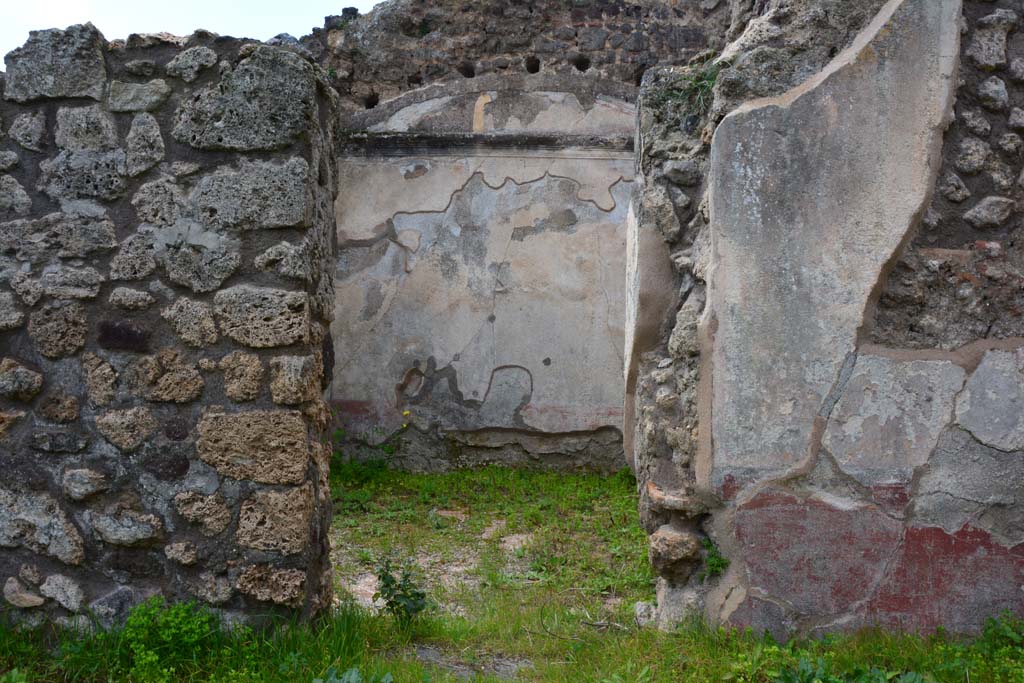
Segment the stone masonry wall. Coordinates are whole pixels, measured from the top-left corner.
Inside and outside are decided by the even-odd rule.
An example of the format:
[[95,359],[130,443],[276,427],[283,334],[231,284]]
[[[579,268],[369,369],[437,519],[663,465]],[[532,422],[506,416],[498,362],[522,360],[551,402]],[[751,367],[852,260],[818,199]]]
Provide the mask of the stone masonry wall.
[[974,342],[1024,337],[1024,302],[1021,285],[1024,280],[1024,242],[1021,238],[1020,203],[1024,196],[1024,140],[1024,31],[1020,31],[1024,12],[1024,3],[1009,0],[998,2],[968,1],[964,3],[965,26],[955,120],[945,135],[939,184],[921,226],[886,281],[869,337],[872,342],[901,348],[954,350]]
[[33,33],[25,46],[8,54],[0,86],[0,494],[0,577],[5,601],[21,620],[97,618],[108,624],[148,595],[200,600],[229,613],[253,615],[281,610],[312,615],[330,602],[328,452],[321,438],[330,414],[322,397],[332,305],[333,201],[336,190],[333,127],[338,103],[322,69],[291,50],[197,33],[187,39],[139,35],[110,44],[90,25]]
[[656,64],[684,64],[697,53],[720,47],[731,20],[745,0],[706,0],[670,4],[661,0],[478,0],[470,3],[459,0],[391,0],[378,5],[370,15],[361,17],[355,12],[328,18],[324,27],[297,41],[330,71],[332,81],[348,107],[355,109],[371,108],[406,91],[434,83],[456,81],[494,74],[514,77],[527,74],[580,75],[636,86],[646,70]]

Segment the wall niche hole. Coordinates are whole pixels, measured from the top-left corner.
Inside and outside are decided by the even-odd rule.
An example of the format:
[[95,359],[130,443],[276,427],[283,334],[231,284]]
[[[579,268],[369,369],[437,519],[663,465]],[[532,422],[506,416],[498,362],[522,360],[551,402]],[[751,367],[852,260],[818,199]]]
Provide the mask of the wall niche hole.
[[466,78],[473,78],[476,76],[476,72],[475,65],[471,63],[467,62],[463,62],[456,68],[462,76]]
[[367,110],[375,108],[379,104],[380,100],[380,96],[377,92],[372,92],[364,98],[364,105]]
[[580,72],[587,72],[591,67],[591,60],[584,55],[575,55],[571,60],[572,65]]
[[540,60],[534,56],[530,56],[525,59],[525,67],[528,73],[535,74],[539,72],[541,67]]

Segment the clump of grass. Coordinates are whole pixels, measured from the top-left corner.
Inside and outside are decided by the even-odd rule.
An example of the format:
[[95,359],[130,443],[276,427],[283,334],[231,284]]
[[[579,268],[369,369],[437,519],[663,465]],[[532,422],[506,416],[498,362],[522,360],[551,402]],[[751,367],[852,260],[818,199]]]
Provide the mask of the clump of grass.
[[[378,683],[388,673],[400,680],[423,680],[425,669],[416,662],[388,661],[377,654],[375,647],[396,648],[408,642],[409,634],[399,632],[391,621],[377,618],[352,606],[342,606],[314,625],[292,621],[271,622],[259,628],[226,625],[210,610],[194,603],[166,604],[157,597],[134,608],[123,626],[109,630],[72,630],[53,626],[25,631],[0,624],[0,683],[21,683],[20,676],[32,683],[74,681],[78,683],[107,683],[118,680],[133,683],[197,682],[230,683],[312,681],[317,678],[330,681],[333,668],[336,680]],[[348,672],[354,668],[361,673],[358,679]]]
[[[448,683],[458,680],[452,672],[421,663],[409,655],[412,642],[429,643],[435,648],[458,654],[465,662],[503,649],[480,632],[479,626],[462,618],[431,616],[411,630],[397,629],[395,623],[348,606],[334,612],[316,626],[288,623],[272,629],[228,628],[196,605],[170,606],[155,601],[136,608],[125,627],[98,633],[52,630],[21,631],[0,626],[0,683],[189,681],[216,683],[320,681],[324,683],[387,683],[391,681],[429,681]],[[1023,621],[1007,614],[990,621],[981,638],[971,642],[957,640],[940,633],[928,638],[870,631],[854,635],[782,644],[752,632],[710,628],[695,622],[672,633],[626,628],[601,631],[553,611],[536,628],[531,652],[534,668],[520,671],[518,680],[548,683],[591,681],[602,683],[668,683],[683,680],[699,683],[959,683],[1018,683],[1024,679]],[[499,679],[484,675],[474,679],[483,683]]]
[[672,115],[695,115],[702,116],[708,112],[714,100],[713,90],[719,74],[728,64],[710,59],[652,87],[647,94],[646,105],[663,116]]
[[705,551],[704,560],[704,568],[702,572],[701,580],[704,580],[717,577],[723,574],[728,568],[730,564],[729,559],[723,556],[718,547],[710,537],[704,537],[701,542]]

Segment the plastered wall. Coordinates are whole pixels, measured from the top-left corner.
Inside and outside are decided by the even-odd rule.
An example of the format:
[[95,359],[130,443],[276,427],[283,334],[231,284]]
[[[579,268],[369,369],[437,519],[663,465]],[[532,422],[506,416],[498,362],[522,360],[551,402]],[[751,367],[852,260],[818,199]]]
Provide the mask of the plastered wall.
[[428,89],[382,108],[361,122],[370,132],[340,160],[338,214],[337,311],[333,327],[335,362],[331,399],[353,454],[381,458],[408,469],[435,470],[493,462],[607,470],[621,469],[623,296],[620,284],[625,272],[625,218],[632,190],[633,160],[629,146],[634,107],[610,94],[566,92],[567,82],[538,77],[517,83],[483,82],[475,88]]
[[[643,187],[631,226],[628,378],[636,374],[633,430],[626,439],[641,485],[641,520],[650,534],[650,558],[659,574],[657,621],[668,628],[691,614],[784,637],[874,626],[929,632],[941,626],[955,632],[974,632],[1001,610],[1024,613],[1020,483],[1017,310],[1014,297],[1015,157],[1013,125],[1017,13],[1011,3],[893,1],[848,5],[863,12],[828,60],[793,82],[765,78],[762,62],[793,65],[805,52],[771,56],[751,27],[725,50],[732,63],[719,65],[712,103],[694,121],[688,146],[671,121],[693,114],[692,102],[673,98],[679,74],[667,71],[650,81],[641,112]],[[702,191],[703,203],[687,224],[670,212],[681,192]],[[770,10],[749,27],[775,26],[783,46],[801,30]],[[704,569],[713,552],[729,559],[727,572],[711,577]],[[748,78],[761,85],[763,99],[736,100]]]

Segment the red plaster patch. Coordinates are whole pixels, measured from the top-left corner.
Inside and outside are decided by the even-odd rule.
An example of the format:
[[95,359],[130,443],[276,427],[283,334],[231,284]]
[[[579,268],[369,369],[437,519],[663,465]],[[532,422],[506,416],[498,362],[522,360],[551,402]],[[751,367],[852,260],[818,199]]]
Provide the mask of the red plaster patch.
[[865,610],[867,621],[887,627],[919,632],[930,632],[941,626],[954,633],[976,632],[987,618],[1007,608],[1024,617],[1024,543],[1008,548],[997,543],[988,532],[965,526],[953,535],[937,527],[912,527],[907,529],[904,545],[892,569]]
[[751,587],[758,588],[770,597],[784,601],[801,613],[819,616],[841,615],[866,597],[876,583],[886,563],[898,546],[901,533],[901,525],[870,505],[844,501],[841,507],[818,498],[803,498],[781,491],[764,491],[738,508],[736,515],[736,535],[742,546]]
[[873,500],[884,509],[888,511],[897,513],[902,511],[910,501],[910,490],[908,486],[901,484],[879,484],[871,487],[871,491]]
[[724,478],[720,490],[720,495],[725,501],[733,500],[742,488],[742,484],[731,474],[727,474]]

